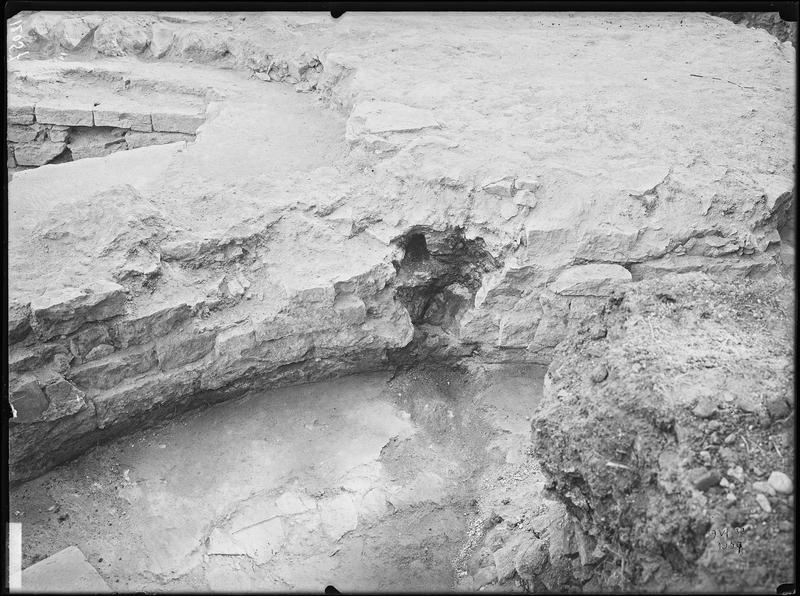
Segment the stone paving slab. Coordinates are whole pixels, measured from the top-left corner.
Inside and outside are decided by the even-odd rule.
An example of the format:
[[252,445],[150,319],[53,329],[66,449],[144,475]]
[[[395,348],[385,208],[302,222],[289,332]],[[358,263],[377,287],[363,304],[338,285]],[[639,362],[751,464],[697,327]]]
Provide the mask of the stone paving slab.
[[81,550],[74,546],[71,546],[23,570],[22,575],[22,593],[33,593],[56,592],[63,593],[110,593],[112,590],[94,568],[89,564]]

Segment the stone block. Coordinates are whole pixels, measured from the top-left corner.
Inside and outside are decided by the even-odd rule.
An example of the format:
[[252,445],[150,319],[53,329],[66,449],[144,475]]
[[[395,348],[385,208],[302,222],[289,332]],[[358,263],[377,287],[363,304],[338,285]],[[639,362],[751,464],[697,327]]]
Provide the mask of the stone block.
[[48,401],[37,380],[32,376],[24,375],[10,382],[9,387],[9,400],[16,413],[16,417],[12,418],[14,422],[23,423],[31,422],[39,419],[48,406]]
[[14,148],[14,156],[16,161],[19,165],[30,166],[41,166],[48,163],[63,153],[66,148],[66,144],[62,142],[59,143],[49,142],[18,143]]
[[150,35],[150,43],[149,45],[150,51],[155,58],[162,58],[171,48],[175,38],[175,31],[173,28],[160,23],[155,23],[151,26]]
[[74,356],[82,358],[95,347],[102,343],[106,343],[109,338],[108,332],[105,326],[99,324],[88,327],[75,334],[70,340],[70,350]]
[[66,288],[56,291],[52,291],[34,299],[31,306],[37,332],[44,341],[59,335],[73,333],[87,322],[105,320],[125,313],[126,289],[120,285],[109,281],[97,281],[83,288]]
[[64,48],[71,51],[77,48],[88,38],[91,33],[92,29],[88,23],[82,18],[67,18],[58,22],[53,29],[53,34],[56,41]]
[[9,95],[7,107],[7,121],[9,125],[30,125],[34,123],[35,119],[35,109],[33,103],[27,103]]
[[39,128],[37,124],[26,125],[28,126],[10,124],[7,129],[7,140],[14,143],[27,143],[35,140],[39,132]]
[[151,117],[149,111],[144,111],[131,108],[125,109],[115,109],[108,107],[101,107],[98,109],[94,110],[94,126],[100,126],[121,128],[144,132],[152,132],[152,127]]
[[353,109],[346,125],[346,137],[348,141],[354,142],[366,135],[383,133],[416,131],[428,128],[439,128],[440,124],[434,117],[430,110],[416,108],[393,102],[377,101],[365,101],[357,104]]
[[132,131],[125,134],[125,141],[129,149],[135,149],[141,147],[155,145],[160,145],[182,141],[187,142],[193,141],[196,137],[192,134],[165,132],[142,132]]
[[68,146],[74,160],[105,156],[126,148],[124,137],[125,131],[114,127],[96,126],[91,128],[82,127],[74,129],[70,134]]
[[22,591],[33,593],[49,593],[53,592],[76,593],[108,593],[113,592],[94,568],[89,564],[84,555],[76,546],[71,546],[26,568],[22,572],[21,585]]
[[205,121],[205,115],[197,113],[163,112],[152,112],[152,130],[159,132],[174,132],[190,134],[195,134],[197,130]]
[[30,316],[30,304],[10,303],[8,311],[8,328],[7,333],[9,344],[15,343],[21,341],[27,336],[31,329],[29,320]]
[[128,54],[137,54],[143,52],[150,41],[145,30],[136,24],[116,16],[112,16],[104,21],[95,31],[93,42],[93,47],[102,54],[109,56],[122,56]]
[[48,131],[48,136],[50,141],[55,142],[65,142],[68,140],[69,136],[70,127],[66,126],[56,125],[52,125]]
[[79,387],[86,389],[106,390],[120,384],[126,379],[136,377],[153,369],[157,366],[157,359],[153,344],[121,352],[115,352],[107,357],[78,366],[72,369],[70,377]]
[[165,306],[151,312],[120,320],[111,326],[111,336],[115,345],[121,348],[125,348],[131,345],[143,344],[175,331],[178,326],[191,317],[191,308],[186,302],[175,305]]
[[198,392],[200,375],[204,367],[199,364],[194,367],[166,373],[159,373],[131,380],[115,387],[111,390],[99,394],[93,398],[96,410],[98,426],[102,428],[125,424],[135,417],[150,411],[162,404],[175,403],[184,398],[188,398]]
[[236,360],[241,358],[243,353],[255,347],[256,337],[255,331],[251,323],[248,320],[246,323],[221,331],[216,338],[215,347],[215,353],[218,358]]
[[93,110],[92,104],[80,105],[76,105],[69,103],[64,100],[44,100],[36,104],[35,109],[35,114],[36,122],[43,124],[51,124],[69,126],[85,126],[90,127],[94,125]]
[[44,420],[54,420],[72,415],[82,410],[86,407],[85,394],[68,381],[61,378],[45,387],[45,393],[49,402],[49,406],[42,416]]
[[164,371],[174,369],[195,361],[203,357],[213,349],[216,337],[216,330],[207,330],[209,331],[197,332],[190,331],[171,336],[156,343],[156,350],[160,369]]
[[69,360],[68,350],[65,346],[55,343],[47,343],[43,344],[37,344],[31,347],[13,349],[9,354],[9,372],[23,372],[44,366],[51,362],[58,355],[63,356]]
[[334,309],[345,324],[350,325],[357,325],[366,321],[366,307],[364,302],[356,294],[341,294],[334,300]]
[[591,264],[568,268],[561,273],[554,282],[548,285],[548,289],[559,295],[576,296],[608,296],[614,288],[620,284],[632,281],[631,273],[622,266],[614,264]]

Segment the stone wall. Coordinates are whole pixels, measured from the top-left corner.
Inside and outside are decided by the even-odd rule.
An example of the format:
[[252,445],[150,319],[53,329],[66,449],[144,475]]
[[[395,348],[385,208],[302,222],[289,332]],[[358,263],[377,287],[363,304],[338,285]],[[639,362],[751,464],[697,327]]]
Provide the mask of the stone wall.
[[78,107],[66,101],[26,101],[11,95],[8,104],[8,166],[11,170],[92,157],[105,156],[120,150],[133,149],[144,146],[194,140],[197,128],[205,121],[205,114],[170,112],[151,112],[142,107],[115,109],[97,109],[90,106]]

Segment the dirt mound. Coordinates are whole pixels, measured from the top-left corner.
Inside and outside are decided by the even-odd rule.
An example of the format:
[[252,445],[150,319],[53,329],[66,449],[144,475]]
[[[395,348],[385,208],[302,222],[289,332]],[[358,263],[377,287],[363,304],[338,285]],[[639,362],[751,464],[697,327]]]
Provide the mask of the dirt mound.
[[547,373],[543,400],[532,421],[533,448],[551,482],[551,486],[578,524],[589,554],[585,561],[604,589],[751,590],[793,581],[791,558],[794,505],[790,476],[794,467],[793,342],[793,297],[791,284],[783,280],[719,284],[701,274],[649,280],[615,293],[597,315],[586,319],[580,332],[561,344]]

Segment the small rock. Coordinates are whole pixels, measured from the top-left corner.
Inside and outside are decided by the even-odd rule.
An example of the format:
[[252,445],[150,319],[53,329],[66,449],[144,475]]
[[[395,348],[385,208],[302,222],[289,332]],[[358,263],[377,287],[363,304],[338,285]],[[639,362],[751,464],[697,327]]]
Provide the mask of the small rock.
[[603,382],[608,376],[608,371],[606,367],[601,364],[593,368],[590,375],[590,380],[595,384]]
[[722,426],[722,422],[718,420],[712,420],[712,421],[708,423],[707,428],[709,432],[714,432],[719,430]]
[[776,493],[774,489],[768,482],[762,481],[759,481],[752,483],[752,488],[756,491],[761,493],[765,493],[771,496],[775,496]]
[[732,493],[727,493],[725,498],[731,506],[733,504],[737,501],[737,497]]
[[723,477],[720,481],[720,486],[727,488],[731,487],[732,485],[732,483],[725,478]]
[[767,497],[762,493],[758,493],[755,498],[758,504],[764,512],[769,513],[772,511],[771,506]]
[[703,396],[699,399],[692,412],[697,417],[703,419],[707,419],[713,416],[716,411],[716,404],[708,397]]
[[778,524],[778,526],[779,530],[783,532],[792,532],[794,527],[792,523],[786,520],[782,521]]
[[698,490],[705,491],[714,486],[718,485],[722,477],[720,473],[716,470],[708,470],[705,468],[701,467],[690,470],[690,476],[693,486]]
[[793,493],[793,482],[787,475],[779,471],[773,471],[770,475],[768,481],[769,486],[777,492],[783,494],[789,495]]
[[727,435],[723,441],[725,445],[730,445],[736,442],[736,433],[734,432]]

